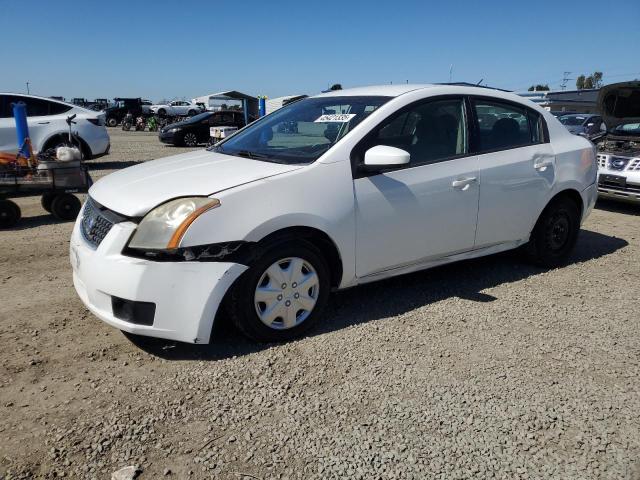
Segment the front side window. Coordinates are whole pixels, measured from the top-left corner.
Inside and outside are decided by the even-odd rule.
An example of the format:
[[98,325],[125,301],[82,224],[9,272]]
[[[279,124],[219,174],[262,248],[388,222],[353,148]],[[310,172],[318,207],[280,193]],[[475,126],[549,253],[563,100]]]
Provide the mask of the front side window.
[[327,96],[329,97],[309,98],[288,105],[253,123],[249,127],[212,148],[211,150],[226,154],[279,163],[309,163],[316,160],[372,112],[389,100],[389,97],[377,96]]
[[410,152],[410,165],[431,164],[468,153],[468,146],[464,102],[461,98],[452,99],[429,101],[417,105],[388,119],[371,134],[362,147],[363,152],[374,146],[381,145],[392,146]]
[[531,112],[527,109],[513,104],[483,100],[473,100],[473,105],[475,110],[479,132],[478,149],[482,152],[515,148],[541,142],[540,117],[537,113]]

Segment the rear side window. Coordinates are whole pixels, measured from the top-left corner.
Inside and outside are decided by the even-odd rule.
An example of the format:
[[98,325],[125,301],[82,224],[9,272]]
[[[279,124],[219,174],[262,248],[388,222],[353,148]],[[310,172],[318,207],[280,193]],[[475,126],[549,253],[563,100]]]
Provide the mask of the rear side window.
[[68,111],[72,108],[70,105],[66,105],[61,103],[52,102],[48,102],[50,103],[49,115],[56,115],[64,113]]
[[40,116],[46,116],[50,114],[50,108],[51,102],[42,99],[34,98],[24,97],[23,101],[25,102],[27,110],[27,117]]
[[482,152],[515,148],[542,142],[543,136],[542,119],[540,115],[526,108],[507,103],[476,99],[472,101],[476,116],[479,136],[478,141],[478,150]]

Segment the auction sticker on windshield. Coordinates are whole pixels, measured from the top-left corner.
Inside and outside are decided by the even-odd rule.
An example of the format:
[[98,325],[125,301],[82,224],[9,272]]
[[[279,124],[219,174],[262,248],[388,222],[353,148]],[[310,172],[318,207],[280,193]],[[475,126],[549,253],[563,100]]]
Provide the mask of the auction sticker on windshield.
[[349,121],[357,115],[355,114],[324,114],[314,121],[314,123],[330,122],[334,122],[345,123]]

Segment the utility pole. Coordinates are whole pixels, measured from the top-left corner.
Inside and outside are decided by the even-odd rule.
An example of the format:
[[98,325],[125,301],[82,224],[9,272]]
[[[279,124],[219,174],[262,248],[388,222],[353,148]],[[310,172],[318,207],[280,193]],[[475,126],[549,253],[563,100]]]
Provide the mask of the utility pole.
[[450,65],[449,76],[449,83],[452,83],[452,78],[453,64]]
[[566,71],[563,73],[563,77],[561,85],[561,90],[565,90],[568,81],[573,79],[567,77],[572,73],[568,71]]
[[26,84],[27,90],[27,94],[31,94],[30,93],[29,85],[31,83],[27,81]]

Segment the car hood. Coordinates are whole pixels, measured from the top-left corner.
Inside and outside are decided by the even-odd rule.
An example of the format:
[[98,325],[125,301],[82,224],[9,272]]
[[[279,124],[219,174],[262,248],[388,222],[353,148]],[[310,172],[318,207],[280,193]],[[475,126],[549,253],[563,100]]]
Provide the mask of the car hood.
[[620,125],[631,123],[640,123],[640,81],[632,81],[608,85],[601,88],[598,97],[598,107],[600,111],[607,129],[611,130]]
[[166,132],[173,128],[182,128],[191,125],[193,125],[193,122],[185,121],[179,121],[181,122],[177,122],[169,124],[162,128],[162,132]]
[[226,155],[205,150],[200,150],[139,164],[113,173],[101,179],[90,188],[89,193],[92,198],[102,205],[120,214],[131,217],[143,216],[156,206],[171,199],[188,196],[207,196],[234,187],[301,168],[301,165],[286,165]]

